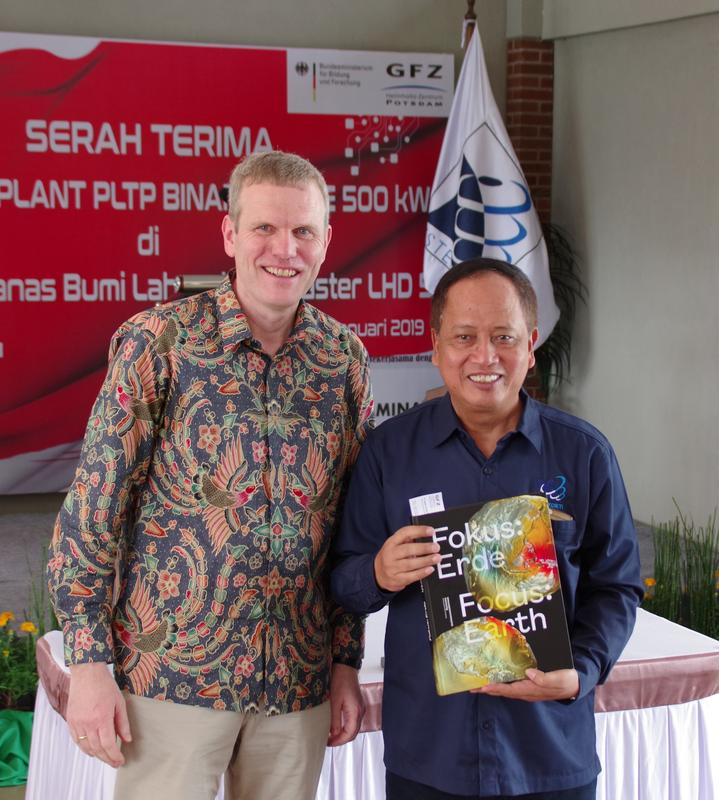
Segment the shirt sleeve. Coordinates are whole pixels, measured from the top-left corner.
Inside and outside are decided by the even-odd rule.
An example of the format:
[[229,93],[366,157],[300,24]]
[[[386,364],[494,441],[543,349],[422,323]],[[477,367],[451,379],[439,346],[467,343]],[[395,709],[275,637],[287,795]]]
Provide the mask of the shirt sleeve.
[[[373,423],[373,402],[370,379],[369,358],[366,350],[359,340],[353,334],[350,339],[350,357],[346,398],[348,407],[347,426],[345,437],[345,469],[338,510],[338,522],[342,517],[350,478],[362,446]],[[330,622],[332,629],[332,654],[334,662],[346,664],[360,669],[364,650],[364,615],[344,608],[331,597],[330,602]]]
[[374,574],[374,557],[391,533],[384,509],[381,465],[374,446],[375,437],[371,435],[360,455],[354,471],[346,502],[339,534],[334,544],[331,583],[333,596],[344,607],[358,613],[365,614],[380,610],[393,597],[393,593],[385,592],[377,585]]
[[167,368],[152,346],[153,338],[140,323],[128,322],[117,331],[111,343],[108,372],[91,412],[75,477],[56,521],[50,548],[48,579],[50,595],[63,632],[66,662],[70,664],[113,660],[111,625],[118,561],[123,559],[126,549],[126,537],[131,526],[136,487],[144,482],[163,408]]
[[580,698],[606,680],[612,667],[619,657],[633,630],[637,608],[643,597],[637,537],[623,480],[614,452],[608,447],[595,452],[590,467],[591,488],[589,513],[579,555],[580,576],[577,588],[576,605],[571,635],[575,667],[580,676]]

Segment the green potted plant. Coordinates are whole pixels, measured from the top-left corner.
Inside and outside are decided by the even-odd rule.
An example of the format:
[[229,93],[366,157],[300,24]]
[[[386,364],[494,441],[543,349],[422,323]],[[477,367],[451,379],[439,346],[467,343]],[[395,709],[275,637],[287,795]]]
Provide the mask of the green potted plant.
[[719,639],[719,533],[716,510],[704,526],[698,526],[683,514],[677,505],[678,516],[668,523],[653,524],[654,558],[654,575],[644,580],[646,589],[643,605],[647,610],[711,637]]
[[546,222],[541,224],[547,249],[550,276],[556,304],[560,312],[560,317],[551,334],[535,352],[536,364],[534,373],[538,382],[537,396],[546,400],[551,390],[566,380],[570,369],[572,330],[578,301],[586,304],[587,289],[580,276],[578,258],[564,230],[558,225]]
[[27,778],[34,701],[37,683],[35,647],[39,630],[34,622],[27,620],[17,623],[12,612],[4,611],[0,613],[0,787],[23,784]]
[[33,710],[37,679],[35,656],[35,646],[38,633],[38,628],[34,622],[28,620],[15,624],[15,615],[9,611],[0,612],[0,709]]

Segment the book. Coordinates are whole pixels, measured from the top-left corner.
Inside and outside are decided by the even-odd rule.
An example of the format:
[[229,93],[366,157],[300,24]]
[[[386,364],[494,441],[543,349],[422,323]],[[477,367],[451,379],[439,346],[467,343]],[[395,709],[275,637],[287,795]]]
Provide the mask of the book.
[[549,509],[546,497],[522,495],[413,516],[414,524],[432,526],[442,559],[431,575],[421,581],[432,653],[434,674],[438,695],[447,695],[494,683],[524,680],[526,668],[537,668],[543,671],[573,668],[573,664]]

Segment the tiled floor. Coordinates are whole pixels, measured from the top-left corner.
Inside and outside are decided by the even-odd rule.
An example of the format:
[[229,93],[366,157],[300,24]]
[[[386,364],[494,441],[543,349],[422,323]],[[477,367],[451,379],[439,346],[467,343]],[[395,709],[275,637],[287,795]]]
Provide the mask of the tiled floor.
[[23,800],[25,796],[25,785],[19,785],[21,786],[7,787],[0,787],[0,800]]

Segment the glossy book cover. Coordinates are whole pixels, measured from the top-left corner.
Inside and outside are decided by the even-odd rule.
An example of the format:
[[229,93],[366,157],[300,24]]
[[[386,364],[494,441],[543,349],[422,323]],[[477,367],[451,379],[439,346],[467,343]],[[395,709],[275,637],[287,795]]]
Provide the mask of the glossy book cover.
[[441,560],[432,575],[422,581],[437,692],[446,695],[489,684],[523,679],[528,667],[547,671],[573,667],[572,659],[549,509],[546,497],[523,495],[416,516],[413,522],[434,527],[434,539],[440,546]]

